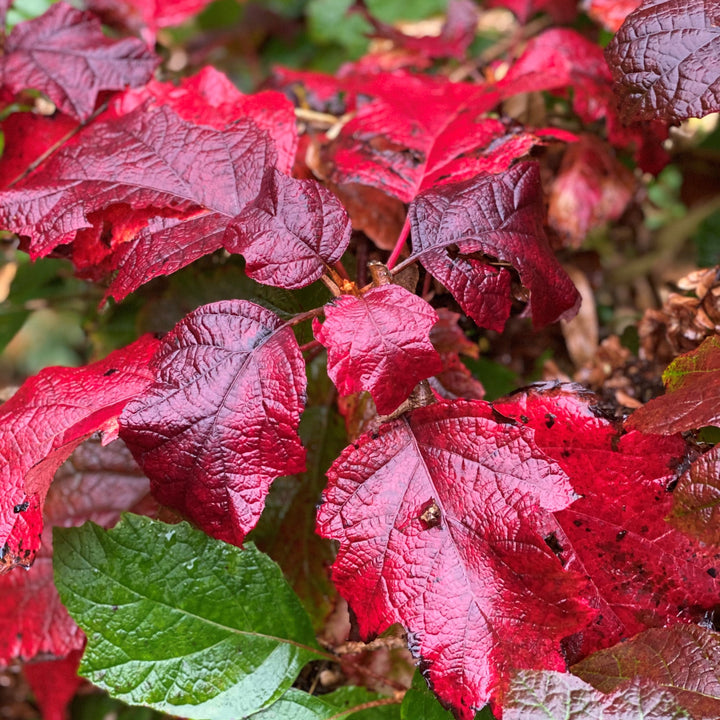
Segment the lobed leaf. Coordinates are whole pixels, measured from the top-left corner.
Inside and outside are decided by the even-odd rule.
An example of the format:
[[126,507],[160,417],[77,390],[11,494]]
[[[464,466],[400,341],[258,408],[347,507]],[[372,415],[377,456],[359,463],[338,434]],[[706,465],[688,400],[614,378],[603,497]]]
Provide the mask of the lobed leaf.
[[223,245],[228,251],[241,254],[245,257],[247,274],[258,282],[279,287],[292,288],[304,287],[319,279],[325,269],[339,260],[348,246],[352,229],[347,212],[334,194],[315,180],[297,180],[284,175],[274,168],[268,168],[257,196],[231,223]]
[[692,117],[701,117],[720,110],[720,70],[717,63],[717,57],[720,50],[720,8],[711,0],[644,0],[636,10],[629,14],[606,50],[606,56],[613,75],[622,116],[624,120],[655,119],[676,122]]
[[80,669],[81,674],[124,701],[199,720],[228,720],[250,714],[275,702],[290,687],[302,666],[321,655],[308,618],[275,564],[249,544],[242,550],[210,538],[187,524],[168,525],[127,513],[114,529],[106,532],[92,522],[75,529],[55,529],[55,580],[64,604],[89,637]]
[[[569,319],[578,311],[580,297],[572,282],[550,251],[542,226],[544,214],[538,166],[533,163],[520,163],[509,170],[495,175],[480,175],[467,181],[447,184],[424,192],[411,203],[409,213],[412,226],[412,258],[417,259],[452,293],[466,313],[481,326],[501,331],[511,310],[510,275],[505,263],[515,268],[529,295],[523,315],[532,315],[534,327],[541,327],[562,318]],[[500,260],[501,268],[490,265]]]
[[720,399],[720,338],[714,335],[709,337],[697,348],[676,358],[664,372],[663,378],[666,388],[666,394],[650,401],[634,412],[626,422],[627,427],[644,431],[666,434],[720,424],[720,415],[718,411]]
[[442,370],[441,358],[429,340],[430,329],[439,317],[427,302],[398,285],[388,284],[372,288],[361,295],[341,295],[325,307],[325,320],[322,324],[316,319],[312,322],[315,336],[328,350],[328,373],[343,396],[364,390],[370,391],[379,413],[386,414],[392,412],[408,397],[418,382]]
[[5,41],[3,55],[0,59],[0,83],[14,94],[31,87],[47,95],[62,112],[78,120],[86,120],[93,113],[99,93],[108,90],[121,90],[128,86],[142,85],[150,79],[160,60],[145,44],[136,38],[112,39],[103,33],[99,20],[91,13],[79,11],[64,2],[57,2],[39,17],[16,25]]
[[304,361],[292,331],[273,312],[247,301],[229,300],[202,306],[185,317],[163,340],[153,361],[154,383],[129,403],[120,420],[120,434],[149,478],[155,499],[188,517],[212,536],[239,545],[258,521],[270,483],[279,476],[304,471],[305,452],[297,432],[306,386]]
[[152,337],[144,336],[130,346],[114,352],[103,360],[80,368],[47,368],[25,382],[19,390],[0,407],[0,488],[0,571],[6,571],[17,565],[29,568],[40,545],[43,503],[54,473],[78,445],[96,432],[101,431],[111,438],[117,434],[117,419],[128,400],[136,395],[150,383],[151,379],[148,363],[158,344]]
[[681,625],[676,627],[651,629],[609,649],[595,653],[572,668],[572,672],[602,692],[611,693],[624,690],[627,685],[638,681],[657,695],[670,695],[678,706],[684,710],[689,718],[710,720],[720,715],[720,636],[715,632],[693,625]]
[[499,421],[487,403],[456,401],[417,409],[349,445],[328,472],[329,482],[318,513],[318,533],[340,541],[339,555],[333,567],[333,580],[355,613],[362,638],[381,632],[397,622],[407,629],[410,649],[421,662],[436,696],[453,707],[459,719],[468,720],[489,700],[500,705],[512,671],[518,667],[563,669],[565,663],[558,646],[561,638],[586,624],[593,613],[583,602],[584,579],[564,569],[542,539],[543,510],[559,510],[571,503],[575,495],[563,472],[538,449],[527,429]]

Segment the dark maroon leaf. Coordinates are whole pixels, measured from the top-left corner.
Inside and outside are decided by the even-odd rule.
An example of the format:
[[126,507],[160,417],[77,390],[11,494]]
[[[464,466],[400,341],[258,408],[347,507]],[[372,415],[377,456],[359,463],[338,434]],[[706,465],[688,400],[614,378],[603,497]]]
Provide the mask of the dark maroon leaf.
[[554,514],[559,526],[546,530],[554,536],[564,566],[589,576],[596,590],[593,604],[599,611],[596,621],[566,644],[567,657],[576,660],[648,628],[703,619],[716,606],[719,593],[717,548],[706,547],[670,526],[665,519],[672,509],[672,494],[667,490],[687,449],[681,436],[666,437],[632,432],[624,434],[618,426],[593,411],[594,395],[578,395],[576,386],[538,387],[494,405],[498,411],[534,428],[537,445],[560,464],[581,497],[571,506]]
[[428,303],[398,285],[390,284],[372,288],[362,295],[342,295],[325,307],[325,322],[313,321],[314,336],[328,349],[328,373],[342,394],[347,395],[364,390],[370,391],[379,413],[386,414],[396,409],[409,395],[417,383],[442,369],[441,358],[429,341],[429,331],[439,317]]
[[591,717],[606,720],[684,720],[689,716],[669,692],[660,689],[650,683],[639,681],[632,681],[610,695],[605,695],[575,676],[564,673],[523,671],[513,680],[503,718],[507,720],[587,720]]
[[[12,190],[0,194],[0,222],[13,231],[30,237],[30,252],[33,257],[44,256],[61,244],[72,242],[84,227],[96,239],[108,232],[114,253],[112,264],[121,269],[108,292],[119,299],[156,275],[171,273],[204,254],[220,248],[227,225],[257,194],[265,168],[275,162],[276,154],[269,137],[247,118],[222,131],[190,124],[165,107],[139,107],[127,115],[95,123],[77,135],[35,172]],[[176,217],[157,217],[173,213]],[[115,222],[104,224],[111,217]]]
[[512,671],[517,668],[565,669],[558,640],[582,627],[593,614],[583,602],[584,580],[573,572],[565,572],[539,532],[547,512],[568,506],[575,496],[563,472],[538,449],[526,428],[498,421],[487,403],[457,401],[420,408],[364,437],[346,449],[328,472],[329,483],[318,516],[318,532],[342,542],[332,577],[356,615],[361,636],[368,637],[400,622],[407,630],[411,652],[421,660],[433,691],[465,720],[488,701],[500,703]]
[[716,633],[697,626],[682,625],[671,628],[652,629],[613,647],[594,654],[572,668],[572,672],[602,692],[619,694],[631,683],[639,681],[656,695],[668,694],[674,698],[676,705],[688,712],[683,717],[712,719],[720,716],[720,636]]
[[90,13],[78,11],[63,1],[51,6],[46,13],[36,19],[20,23],[15,26],[5,42],[5,53],[0,59],[0,76],[3,86],[16,93],[29,87],[42,91],[54,102],[61,111],[79,120],[85,120],[92,114],[99,93],[104,90],[121,90],[128,86],[142,85],[150,79],[159,59],[144,43],[135,38],[111,39],[103,33],[98,19]]
[[122,416],[120,434],[151,481],[154,498],[188,517],[213,537],[239,545],[258,520],[270,484],[276,477],[303,471],[305,454],[297,433],[306,385],[304,362],[291,328],[283,326],[279,318],[268,310],[247,301],[237,300],[207,304],[190,313],[165,337],[153,362],[156,382],[129,404]]
[[245,257],[247,274],[259,282],[270,285],[288,288],[304,287],[319,279],[325,269],[340,259],[348,245],[352,228],[347,213],[335,195],[315,180],[295,180],[270,167],[266,173],[258,195],[231,223],[224,244],[229,252],[240,253]]
[[159,344],[152,337],[145,336],[130,346],[112,353],[103,360],[81,368],[47,368],[24,384],[0,409],[0,456],[3,462],[0,471],[0,571],[9,569],[16,565],[29,566],[40,544],[43,502],[55,472],[78,445],[94,433],[101,430],[109,439],[117,435],[117,419],[126,402],[152,382],[147,363]]
[[[536,328],[563,318],[568,319],[578,311],[580,297],[572,282],[550,251],[542,226],[544,214],[538,166],[533,163],[521,163],[507,171],[493,175],[481,175],[463,182],[444,185],[424,192],[411,204],[409,212],[412,225],[413,257],[418,259],[453,294],[467,314],[481,326],[501,331],[511,311],[510,274],[504,265],[513,266],[529,294],[523,315],[530,315]],[[501,267],[490,265],[499,260]]]
[[699,428],[709,425],[720,425],[720,337],[715,335],[708,337],[698,348],[676,358],[663,374],[663,378],[666,388],[666,394],[650,401],[644,406],[635,411],[626,422],[627,427],[649,432],[668,434]]
[[97,441],[91,441],[78,448],[67,462],[58,470],[56,479],[48,491],[43,514],[42,546],[32,567],[26,572],[15,571],[0,576],[0,592],[3,598],[3,618],[0,624],[0,663],[5,664],[16,658],[27,660],[39,657],[62,657],[84,646],[84,635],[62,605],[53,582],[52,553],[52,527],[57,526],[77,526],[90,519],[106,527],[115,523],[121,512],[130,509],[149,492],[149,484],[122,443],[114,442],[104,447]]
[[692,117],[700,117],[720,110],[720,68],[717,61],[720,50],[720,6],[713,0],[646,0],[628,16],[606,50],[606,54],[613,76],[622,117],[627,121],[643,118],[677,122]]

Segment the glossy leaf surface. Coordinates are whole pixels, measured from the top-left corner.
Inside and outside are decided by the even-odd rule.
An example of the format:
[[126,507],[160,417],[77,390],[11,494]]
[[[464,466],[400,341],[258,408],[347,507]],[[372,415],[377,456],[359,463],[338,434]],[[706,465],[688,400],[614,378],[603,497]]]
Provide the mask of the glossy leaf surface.
[[693,625],[681,625],[671,628],[661,628],[648,630],[614,647],[595,653],[572,668],[572,672],[602,692],[609,693],[622,690],[629,683],[639,680],[645,685],[655,689],[656,694],[670,694],[681,708],[692,718],[714,718],[720,716],[720,636],[715,632]]
[[169,525],[126,514],[116,528],[107,532],[90,522],[77,529],[55,530],[55,580],[64,603],[88,636],[88,644],[79,672],[120,699],[197,720],[228,720],[251,713],[273,703],[289,688],[302,666],[319,654],[309,620],[275,564],[250,544],[241,550],[206,536],[186,523]]
[[224,244],[228,251],[242,254],[246,259],[246,273],[258,282],[275,286],[289,288],[304,287],[319,279],[325,269],[339,260],[347,247],[352,229],[347,213],[336,196],[315,180],[295,180],[271,168],[266,173],[258,195],[233,221]]
[[665,395],[655,398],[632,414],[625,424],[629,427],[647,432],[667,434],[713,425],[720,425],[720,338],[711,335],[696,349],[676,358],[666,370],[662,377],[666,387]]
[[622,115],[627,120],[642,118],[658,118],[672,123],[692,117],[701,117],[720,110],[720,70],[717,59],[720,48],[720,7],[711,0],[645,0],[625,21],[606,50],[609,65],[612,70]]
[[188,517],[215,538],[238,544],[258,521],[270,483],[278,476],[304,471],[305,452],[297,432],[300,414],[305,402],[306,380],[304,362],[291,329],[270,311],[247,301],[235,300],[204,305],[191,313],[165,337],[153,361],[154,383],[129,404],[121,419],[121,435],[152,483],[152,491],[157,500]]
[[348,446],[328,472],[329,483],[318,513],[318,532],[341,542],[332,578],[356,615],[361,636],[379,633],[397,621],[407,629],[410,649],[421,660],[437,696],[453,706],[459,717],[468,720],[488,701],[500,702],[512,671],[519,667],[563,669],[565,663],[559,651],[559,639],[583,626],[593,613],[583,603],[584,579],[564,570],[542,539],[542,510],[560,510],[576,497],[564,473],[538,449],[527,429],[495,420],[490,406],[482,402],[455,401],[418,409]]
[[79,444],[98,430],[110,437],[117,435],[117,419],[128,400],[142,391],[153,379],[147,365],[158,344],[152,337],[146,336],[126,348],[113,352],[103,360],[81,368],[47,368],[26,382],[0,409],[0,484],[3,490],[0,494],[0,567],[5,571],[16,565],[29,566],[40,544],[43,502],[55,472]]
[[128,86],[142,85],[150,79],[160,59],[146,45],[136,38],[113,40],[103,33],[98,19],[90,13],[78,11],[63,1],[51,6],[45,14],[35,19],[16,25],[5,42],[4,54],[0,60],[0,77],[4,88],[16,93],[28,88],[40,90],[48,96],[62,112],[79,120],[85,120],[93,113],[99,92],[106,90],[121,90]]
[[370,391],[380,414],[390,413],[409,395],[417,383],[442,369],[441,358],[429,341],[429,333],[438,316],[429,304],[398,285],[390,284],[372,288],[360,296],[342,295],[325,307],[325,320],[322,324],[316,319],[313,323],[314,335],[328,350],[328,373],[342,394],[347,395],[364,390]]
[[481,175],[463,182],[444,185],[425,192],[412,203],[409,210],[412,227],[412,257],[417,258],[453,294],[467,314],[481,326],[501,331],[510,313],[511,303],[510,287],[511,277],[506,267],[494,267],[490,262],[500,261],[513,266],[529,294],[524,315],[530,315],[536,328],[562,318],[568,319],[576,313],[580,300],[577,290],[550,250],[542,226],[543,213],[539,173],[536,164],[522,162],[505,172],[494,175]]
[[685,444],[679,436],[664,437],[633,432],[623,434],[618,426],[593,410],[596,397],[578,395],[574,386],[540,387],[495,403],[497,411],[533,428],[538,446],[561,465],[580,497],[569,507],[553,514],[558,526],[547,525],[546,533],[567,569],[575,569],[592,579],[595,606],[599,611],[595,622],[567,643],[567,651],[570,662],[648,628],[689,621],[699,622],[716,604],[719,591],[717,549],[705,546],[671,527],[666,521],[672,507],[672,495],[668,490],[685,455]]

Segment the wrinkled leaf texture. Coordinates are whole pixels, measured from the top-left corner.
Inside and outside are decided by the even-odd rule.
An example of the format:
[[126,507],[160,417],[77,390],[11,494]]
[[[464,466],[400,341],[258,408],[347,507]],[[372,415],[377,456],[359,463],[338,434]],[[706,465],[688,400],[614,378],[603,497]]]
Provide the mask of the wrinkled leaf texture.
[[114,352],[101,361],[79,368],[47,368],[28,380],[0,409],[0,481],[3,491],[0,496],[0,570],[7,570],[17,565],[29,567],[40,545],[43,503],[54,473],[78,445],[96,432],[103,431],[109,439],[117,435],[117,419],[127,401],[146,387],[153,378],[147,366],[159,343],[148,335],[129,346]]
[[512,671],[521,667],[562,669],[566,666],[559,647],[560,639],[585,625],[593,614],[582,601],[585,582],[581,576],[565,571],[544,542],[540,528],[545,511],[559,510],[571,503],[575,496],[564,472],[538,449],[527,429],[495,420],[491,406],[483,402],[454,401],[417,409],[363,437],[344,451],[328,472],[329,483],[317,516],[320,535],[341,541],[338,557],[333,567],[333,580],[356,614],[361,636],[368,637],[398,622],[407,629],[410,649],[421,662],[433,690],[443,702],[450,704],[462,720],[469,720],[488,700],[500,705]]
[[710,336],[697,348],[676,358],[668,367],[663,375],[663,379],[666,389],[666,394],[651,400],[632,414],[625,423],[627,427],[647,432],[670,434],[711,425],[720,425],[720,336]]
[[544,211],[538,166],[534,163],[519,163],[509,170],[493,175],[483,174],[462,182],[443,185],[424,192],[410,205],[409,214],[412,230],[412,258],[418,259],[453,295],[467,314],[480,326],[502,331],[511,309],[511,275],[507,268],[490,265],[488,259],[509,264],[516,270],[529,295],[523,314],[531,316],[535,327],[541,327],[560,318],[568,319],[578,312],[580,297],[572,282],[552,253],[543,230]]
[[720,6],[712,0],[646,0],[628,16],[606,50],[606,54],[615,82],[614,88],[618,95],[622,117],[627,121],[639,119],[660,119],[675,123],[691,117],[701,117],[720,110],[720,71],[717,60],[720,50]]
[[3,87],[14,93],[30,88],[39,90],[46,94],[62,112],[78,120],[88,119],[95,108],[99,93],[108,90],[121,90],[128,86],[140,86],[150,79],[160,59],[142,42],[135,38],[111,39],[103,33],[99,20],[91,13],[78,11],[63,1],[51,6],[42,16],[16,25],[5,41],[4,53],[0,60],[0,76]]
[[276,152],[270,138],[247,116],[223,131],[186,122],[168,106],[141,106],[126,115],[92,123],[66,144],[30,176],[0,195],[0,222],[8,229],[30,238],[29,250],[33,257],[45,256],[60,245],[74,241],[97,244],[104,232],[111,232],[111,242],[120,246],[113,262],[119,271],[108,292],[120,300],[152,277],[173,272],[199,257],[220,248],[229,221],[258,194],[264,169],[276,162]]
[[695,625],[681,625],[670,628],[660,628],[648,630],[611,648],[595,653],[572,668],[572,672],[602,692],[609,693],[622,690],[629,682],[640,680],[642,684],[670,694],[679,706],[686,710],[690,718],[712,720],[720,715],[720,634]]
[[291,328],[270,311],[245,300],[229,300],[202,306],[185,317],[164,339],[153,361],[154,382],[143,392],[135,395],[120,419],[120,435],[150,480],[154,498],[189,518],[211,536],[238,545],[258,521],[270,483],[279,476],[304,471],[306,454],[297,433],[301,411],[305,403],[306,379],[304,361]]
[[87,635],[88,642],[80,669],[81,674],[122,700],[198,720],[234,720],[271,705],[289,689],[303,665],[321,655],[309,619],[276,564],[249,544],[242,550],[213,539],[186,523],[169,525],[126,513],[115,528],[107,532],[92,522],[77,528],[56,528],[53,535],[55,547],[55,581],[64,604]]
[[316,318],[313,322],[314,335],[328,350],[328,373],[343,396],[366,390],[370,392],[380,414],[387,414],[396,409],[410,394],[417,383],[442,369],[441,358],[429,340],[430,329],[438,319],[437,314],[427,302],[398,285],[388,284],[375,287],[360,295],[342,295],[325,307],[325,321],[321,324]]
[[289,177],[270,167],[266,172],[257,197],[232,222],[224,244],[228,251],[243,254],[246,261],[246,274],[260,283],[292,289],[306,286],[319,279],[325,269],[339,260],[347,247],[352,229],[347,213],[335,194],[313,179],[299,180]]
[[546,535],[566,567],[589,577],[593,583],[592,604],[599,612],[593,623],[565,644],[566,653],[571,662],[651,627],[701,621],[716,605],[720,587],[717,578],[720,563],[716,547],[707,547],[671,527],[665,520],[672,508],[672,494],[666,489],[674,480],[687,448],[680,436],[645,435],[636,431],[623,434],[618,426],[593,410],[597,399],[591,394],[578,394],[577,386],[538,387],[495,403],[496,410],[534,429],[537,446],[558,463],[570,479],[580,497],[569,507],[553,513],[556,523],[546,525]]

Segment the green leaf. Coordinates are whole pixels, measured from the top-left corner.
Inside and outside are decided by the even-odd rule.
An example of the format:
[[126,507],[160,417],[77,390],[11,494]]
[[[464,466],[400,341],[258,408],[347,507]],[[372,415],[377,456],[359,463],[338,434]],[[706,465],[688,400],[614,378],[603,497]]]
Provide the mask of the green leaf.
[[[338,720],[347,718],[349,720],[398,720],[400,706],[394,699],[372,693],[363,688],[343,687],[332,693],[320,696],[313,696],[296,689],[291,689],[279,700],[267,709],[246,718],[243,720]],[[418,720],[421,718],[425,720],[424,716],[417,716]]]
[[303,665],[313,659],[327,656],[318,649],[310,621],[275,563],[249,543],[243,550],[210,538],[186,523],[169,525],[127,513],[114,529],[107,531],[90,522],[79,528],[54,528],[54,578],[64,605],[89,638],[80,669],[82,675],[124,701],[199,720],[228,720],[252,713],[273,703],[290,687]]
[[425,680],[418,670],[414,675],[411,687],[405,695],[401,708],[401,720],[415,720],[419,718],[426,720],[453,720],[453,713],[443,708],[433,693],[429,689]]

